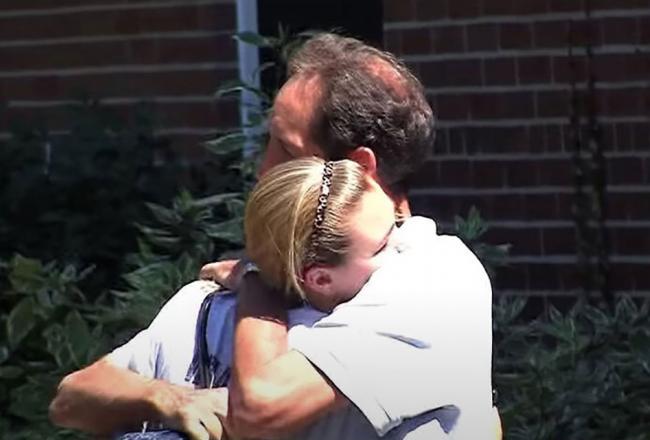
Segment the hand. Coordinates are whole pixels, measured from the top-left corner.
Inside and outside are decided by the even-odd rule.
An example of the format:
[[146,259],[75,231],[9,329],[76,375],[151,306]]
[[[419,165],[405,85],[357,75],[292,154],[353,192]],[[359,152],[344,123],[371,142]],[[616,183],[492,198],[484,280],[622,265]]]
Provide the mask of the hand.
[[191,440],[221,440],[227,438],[223,428],[222,420],[226,420],[228,404],[228,388],[208,389],[196,390],[168,384],[159,386],[156,392],[155,405],[161,421],[165,426],[186,433]]
[[243,265],[241,264],[241,260],[225,260],[207,264],[202,267],[199,275],[200,279],[207,280],[212,280],[224,287],[235,291],[241,281]]

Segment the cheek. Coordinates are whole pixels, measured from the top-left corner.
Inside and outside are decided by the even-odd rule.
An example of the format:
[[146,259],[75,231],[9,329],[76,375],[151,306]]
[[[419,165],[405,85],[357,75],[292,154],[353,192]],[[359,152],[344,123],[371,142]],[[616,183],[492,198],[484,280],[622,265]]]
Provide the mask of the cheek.
[[349,276],[349,289],[355,291],[350,293],[355,293],[362,288],[365,283],[376,269],[378,267],[373,259],[360,259],[350,265]]

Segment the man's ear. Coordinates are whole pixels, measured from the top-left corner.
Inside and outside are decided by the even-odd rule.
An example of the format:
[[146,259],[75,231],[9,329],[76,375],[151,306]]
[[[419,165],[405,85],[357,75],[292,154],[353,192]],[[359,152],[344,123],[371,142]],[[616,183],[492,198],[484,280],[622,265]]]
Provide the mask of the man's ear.
[[365,169],[368,174],[376,180],[377,176],[377,159],[374,152],[369,148],[361,146],[355,149],[349,153],[348,158],[358,163]]

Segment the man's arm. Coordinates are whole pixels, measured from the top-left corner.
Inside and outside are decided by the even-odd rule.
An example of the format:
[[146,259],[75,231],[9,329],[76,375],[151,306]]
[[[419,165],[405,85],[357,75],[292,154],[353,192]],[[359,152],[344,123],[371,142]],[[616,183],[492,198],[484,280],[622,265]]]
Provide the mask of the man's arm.
[[302,354],[289,350],[287,338],[287,319],[286,308],[278,296],[269,291],[256,274],[251,273],[245,276],[238,293],[238,314],[236,323],[232,375],[229,387],[228,429],[236,436],[271,438],[284,436],[306,426],[331,410],[345,406],[348,401]]
[[214,439],[221,439],[222,429],[219,417],[226,419],[227,393],[222,390],[195,390],[174,385],[159,380],[147,378],[138,374],[111,364],[108,360],[102,359],[86,368],[66,376],[58,387],[57,393],[50,406],[50,417],[53,423],[59,426],[81,430],[96,435],[109,435],[117,432],[139,429],[143,421],[162,422],[168,426],[188,433],[192,439],[207,440],[210,436]]

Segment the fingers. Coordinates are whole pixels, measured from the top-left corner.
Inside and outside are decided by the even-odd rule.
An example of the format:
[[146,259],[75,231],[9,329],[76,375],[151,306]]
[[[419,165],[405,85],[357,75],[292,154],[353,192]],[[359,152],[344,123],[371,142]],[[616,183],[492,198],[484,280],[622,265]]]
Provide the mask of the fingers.
[[[190,440],[210,440],[210,434],[206,428],[197,417],[187,421],[187,423],[183,425],[182,430],[189,436]],[[217,440],[220,440],[220,437],[216,437]]]
[[240,265],[238,260],[226,260],[207,264],[202,267],[199,274],[200,279],[207,280],[211,280],[229,289],[234,289],[238,283],[240,277],[238,276]]
[[200,269],[199,278],[203,280],[213,280],[219,282],[219,268],[220,262],[216,262],[214,263],[209,263],[205,265]]
[[208,433],[211,440],[221,440],[223,436],[223,428],[222,424],[216,414],[207,413],[202,416],[201,420],[202,424]]

